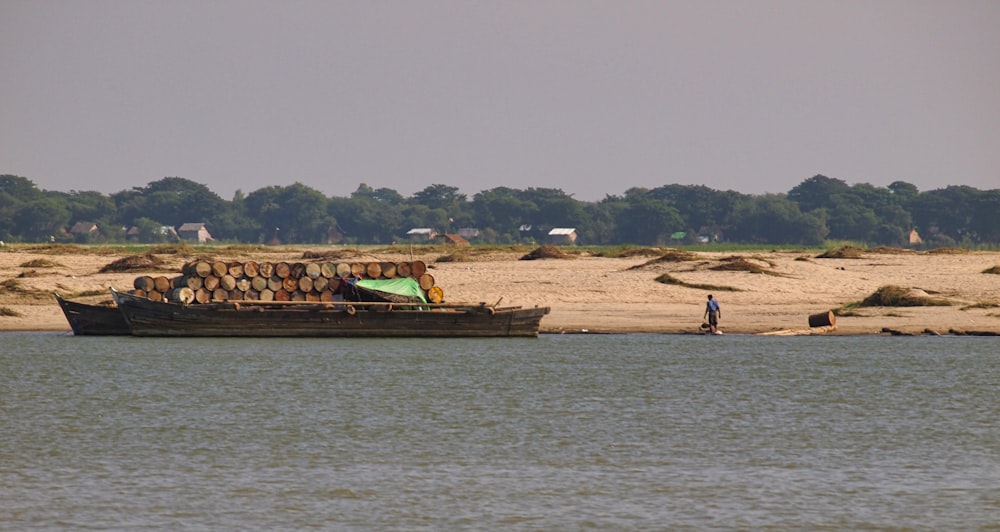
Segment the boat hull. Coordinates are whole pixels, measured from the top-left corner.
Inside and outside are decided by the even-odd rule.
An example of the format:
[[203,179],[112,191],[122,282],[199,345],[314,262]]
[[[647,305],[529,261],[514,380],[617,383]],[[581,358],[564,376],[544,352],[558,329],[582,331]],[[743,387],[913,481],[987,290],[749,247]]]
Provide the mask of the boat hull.
[[87,336],[121,336],[130,334],[130,328],[120,311],[115,306],[95,305],[87,304],[63,299],[59,294],[54,294],[63,313],[70,325],[74,335]]
[[484,305],[448,306],[421,305],[417,306],[364,303],[267,304],[225,303],[197,305],[154,301],[113,291],[118,307],[133,336],[168,337],[493,337],[537,337],[542,317],[550,312],[548,307],[524,308],[517,307],[493,308]]

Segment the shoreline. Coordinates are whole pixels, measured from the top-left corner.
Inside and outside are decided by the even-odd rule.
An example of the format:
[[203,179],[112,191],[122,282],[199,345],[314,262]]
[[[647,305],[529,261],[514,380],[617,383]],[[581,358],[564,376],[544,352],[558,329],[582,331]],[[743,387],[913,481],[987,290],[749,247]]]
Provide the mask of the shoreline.
[[[608,258],[576,253],[560,259],[519,260],[523,253],[494,251],[462,261],[437,261],[445,252],[417,254],[379,250],[377,257],[345,248],[354,254],[339,260],[376,261],[423,260],[443,291],[445,302],[498,304],[502,306],[548,306],[552,310],[541,322],[540,334],[699,334],[707,294],[713,293],[723,309],[719,327],[725,334],[863,336],[891,334],[933,336],[924,332],[929,329],[945,336],[961,336],[950,331],[1000,335],[1000,275],[982,273],[1000,264],[1000,252],[924,253],[866,253],[855,259],[822,259],[804,252],[782,251],[752,252],[737,258],[750,271],[721,268],[734,262],[733,253],[693,252],[678,260],[654,256]],[[192,256],[156,255],[165,263],[155,268],[121,273],[98,273],[105,265],[129,255],[122,253],[98,254],[79,249],[51,250],[39,247],[0,249],[0,309],[8,309],[19,316],[0,316],[0,332],[71,332],[53,294],[90,303],[106,300],[108,287],[129,288],[138,275],[175,275]],[[856,307],[836,319],[836,329],[813,330],[808,327],[808,316],[858,303],[885,285],[897,285],[941,301],[941,306],[888,306]],[[218,260],[303,261],[303,250],[245,251],[219,248]],[[684,284],[666,284],[657,280],[665,276]]]

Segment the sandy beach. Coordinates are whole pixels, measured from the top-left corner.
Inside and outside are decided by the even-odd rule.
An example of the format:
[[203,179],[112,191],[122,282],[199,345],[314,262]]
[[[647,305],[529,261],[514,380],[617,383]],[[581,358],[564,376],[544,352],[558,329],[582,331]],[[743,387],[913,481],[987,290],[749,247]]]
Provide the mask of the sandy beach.
[[[566,257],[519,261],[525,251],[454,252],[424,249],[421,254],[402,246],[369,251],[323,247],[264,249],[219,248],[212,258],[228,261],[306,262],[303,252],[338,253],[337,261],[424,261],[448,302],[484,302],[491,304],[552,307],[542,322],[542,333],[701,333],[706,296],[711,292],[723,307],[720,328],[727,334],[823,334],[838,335],[885,334],[884,329],[909,334],[963,332],[1000,333],[1000,275],[982,272],[1000,266],[1000,253],[947,250],[920,252],[898,250],[866,251],[858,258],[821,258],[813,251],[777,251],[737,253],[695,252],[678,261],[659,259],[671,250],[661,249],[623,258],[605,258],[567,249]],[[87,302],[103,301],[108,288],[130,289],[137,275],[177,275],[185,262],[208,255],[156,254],[164,263],[152,269],[100,274],[99,269],[129,254],[99,248],[26,246],[0,248],[0,327],[0,331],[71,331],[52,294]],[[889,306],[860,307],[837,317],[835,328],[808,328],[808,316],[859,302],[886,285],[900,286],[948,305],[907,307]],[[721,270],[718,266],[731,263],[736,255],[752,268]],[[686,285],[666,284],[656,279],[665,274]]]

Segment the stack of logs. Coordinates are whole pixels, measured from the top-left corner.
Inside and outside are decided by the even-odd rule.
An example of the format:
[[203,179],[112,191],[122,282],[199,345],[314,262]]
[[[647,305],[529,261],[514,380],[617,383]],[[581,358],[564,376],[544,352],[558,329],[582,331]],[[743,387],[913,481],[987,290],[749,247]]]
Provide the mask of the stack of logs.
[[404,262],[335,263],[325,262],[296,263],[280,262],[230,262],[198,260],[184,265],[179,276],[141,276],[134,279],[134,295],[160,301],[164,300],[186,303],[202,303],[251,300],[268,301],[333,301],[337,289],[343,280],[360,278],[371,279],[388,279],[410,277],[417,281],[430,302],[442,301],[443,293],[422,261]]

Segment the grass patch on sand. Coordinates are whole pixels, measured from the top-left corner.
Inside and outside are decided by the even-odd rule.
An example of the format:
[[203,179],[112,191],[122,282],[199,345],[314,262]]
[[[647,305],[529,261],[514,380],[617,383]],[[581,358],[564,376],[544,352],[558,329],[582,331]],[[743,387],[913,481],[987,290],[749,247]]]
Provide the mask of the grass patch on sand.
[[344,248],[339,249],[320,251],[313,251],[309,250],[302,253],[301,259],[316,259],[339,260],[354,258],[358,256],[362,253],[354,248]]
[[669,249],[664,252],[662,252],[656,257],[644,263],[628,268],[629,270],[642,269],[661,264],[691,261],[698,260],[698,256],[691,252],[678,249]]
[[[608,249],[601,248],[594,252],[594,256],[605,258],[620,258],[643,257],[658,257],[664,255],[664,250],[657,248],[627,246]],[[673,250],[667,250],[668,252]]]
[[947,247],[938,247],[940,248],[935,248],[928,251],[929,254],[944,254],[949,255],[966,254],[970,253],[968,249],[961,248]]
[[22,314],[8,307],[0,306],[0,317],[20,317]]
[[440,256],[435,259],[435,262],[447,263],[448,262],[475,262],[476,260],[474,255],[461,250],[449,254]]
[[0,290],[8,292],[18,293],[25,292],[20,282],[16,279],[6,279],[0,283]]
[[895,285],[884,285],[860,302],[853,303],[846,305],[838,311],[843,312],[849,312],[860,307],[911,307],[934,306],[952,306],[952,302],[944,298],[934,297],[919,289],[902,287]]
[[149,249],[148,254],[155,254],[190,256],[195,253],[195,249],[186,242],[181,242],[181,243],[157,245]]
[[893,255],[908,254],[913,254],[917,252],[914,250],[901,248],[882,246],[870,248],[866,251],[873,254]]
[[521,246],[463,246],[450,252],[436,258],[434,262],[488,262],[498,260],[509,260],[515,258],[514,254],[523,253],[528,249]]
[[986,269],[981,272],[981,273],[986,274],[996,274],[1000,275],[1000,265],[996,266],[994,266]]
[[22,286],[19,280],[15,278],[11,278],[0,282],[0,297],[7,296],[11,296],[15,298],[46,299],[51,297],[49,293],[41,290],[28,289]]
[[24,268],[49,268],[64,267],[63,265],[57,262],[47,259],[41,258],[27,261],[19,265],[19,267]]
[[987,302],[979,302],[969,305],[965,306],[960,309],[961,310],[988,309],[996,308],[1000,307],[1000,303],[992,302]]
[[554,246],[544,245],[521,257],[520,260],[558,259],[569,259],[576,258],[575,255],[569,254]]
[[153,269],[164,265],[164,261],[151,253],[147,253],[143,255],[133,255],[121,258],[106,265],[99,270],[99,273],[115,273]]
[[653,279],[656,281],[664,284],[702,290],[738,292],[743,290],[733,287],[707,284],[691,283],[685,282],[674,277],[669,274],[663,274]]
[[846,245],[834,249],[830,249],[819,255],[815,258],[827,259],[825,258],[838,259],[859,259],[863,257],[865,250],[856,246]]
[[[716,271],[730,271],[769,275],[780,277],[788,277],[788,275],[766,269],[760,265],[741,256],[732,256],[720,259],[720,264],[710,267],[709,270]],[[769,265],[774,265],[770,262],[763,259],[753,259],[769,263]]]

